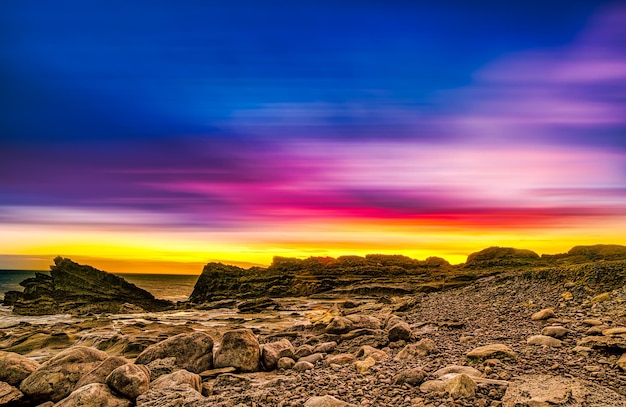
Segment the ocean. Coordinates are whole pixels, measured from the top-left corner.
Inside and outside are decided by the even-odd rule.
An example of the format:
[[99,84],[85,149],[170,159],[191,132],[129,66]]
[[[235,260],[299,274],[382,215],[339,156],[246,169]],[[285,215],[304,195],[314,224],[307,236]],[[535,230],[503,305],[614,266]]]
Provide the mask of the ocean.
[[[183,301],[188,299],[198,278],[198,275],[181,275],[159,274],[142,274],[114,273],[141,288],[146,290],[151,293],[157,298],[175,301]],[[23,291],[23,287],[19,285],[20,282],[35,275],[36,271],[16,270],[0,270],[0,298],[3,298],[5,292],[13,290],[18,291]]]

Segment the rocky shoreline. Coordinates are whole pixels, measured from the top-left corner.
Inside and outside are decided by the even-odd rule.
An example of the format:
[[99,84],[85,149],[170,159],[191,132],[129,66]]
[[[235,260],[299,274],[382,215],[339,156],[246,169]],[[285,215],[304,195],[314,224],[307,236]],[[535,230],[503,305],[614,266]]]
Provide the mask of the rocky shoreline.
[[[614,258],[529,268],[518,263],[494,270],[482,269],[480,276],[459,287],[394,296],[368,295],[345,297],[257,300],[218,300],[203,304],[204,308],[131,315],[100,314],[78,318],[74,322],[33,325],[19,323],[0,332],[0,406],[240,406],[479,406],[506,407],[539,406],[626,406],[626,298],[624,260]],[[519,259],[542,261],[524,252]],[[240,313],[232,309],[248,303]]]

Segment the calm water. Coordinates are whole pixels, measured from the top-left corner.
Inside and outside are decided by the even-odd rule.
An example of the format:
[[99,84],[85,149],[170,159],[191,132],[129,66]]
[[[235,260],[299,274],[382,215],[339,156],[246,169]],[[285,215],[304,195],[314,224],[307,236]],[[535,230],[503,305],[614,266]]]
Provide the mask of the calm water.
[[[174,301],[182,301],[187,299],[191,293],[198,277],[197,275],[176,275],[154,274],[121,274],[116,274],[139,287],[148,291],[158,298]],[[13,290],[20,291],[24,290],[18,283],[27,278],[34,277],[36,271],[12,270],[0,270],[0,296],[3,297],[5,292]]]

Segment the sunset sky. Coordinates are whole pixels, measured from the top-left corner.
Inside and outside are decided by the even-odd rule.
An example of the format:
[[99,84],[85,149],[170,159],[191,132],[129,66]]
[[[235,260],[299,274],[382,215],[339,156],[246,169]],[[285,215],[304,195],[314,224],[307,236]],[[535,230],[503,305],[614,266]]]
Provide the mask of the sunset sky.
[[459,264],[470,253],[492,245],[526,248],[542,253],[560,253],[580,244],[626,243],[626,7],[623,2],[583,1],[324,1],[68,1],[2,0],[0,8],[0,269],[46,269],[57,254],[110,271],[198,273],[208,260],[242,265],[269,264],[274,255],[289,256],[400,253],[419,259],[437,255]]

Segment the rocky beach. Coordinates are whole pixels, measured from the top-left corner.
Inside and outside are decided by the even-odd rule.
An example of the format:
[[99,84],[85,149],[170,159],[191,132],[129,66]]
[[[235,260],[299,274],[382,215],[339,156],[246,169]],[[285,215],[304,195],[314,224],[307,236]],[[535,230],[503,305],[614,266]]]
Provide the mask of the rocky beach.
[[80,406],[468,406],[536,407],[551,406],[626,406],[626,246],[577,246],[565,254],[540,256],[528,250],[492,247],[469,256],[465,264],[452,266],[442,259],[414,260],[404,256],[375,255],[300,259],[276,258],[270,267],[245,269],[216,263],[207,263],[188,301],[175,303],[161,300],[119,277],[58,257],[49,275],[42,273],[21,283],[25,290],[5,293],[4,304],[13,308],[15,321],[0,329],[0,406]]

